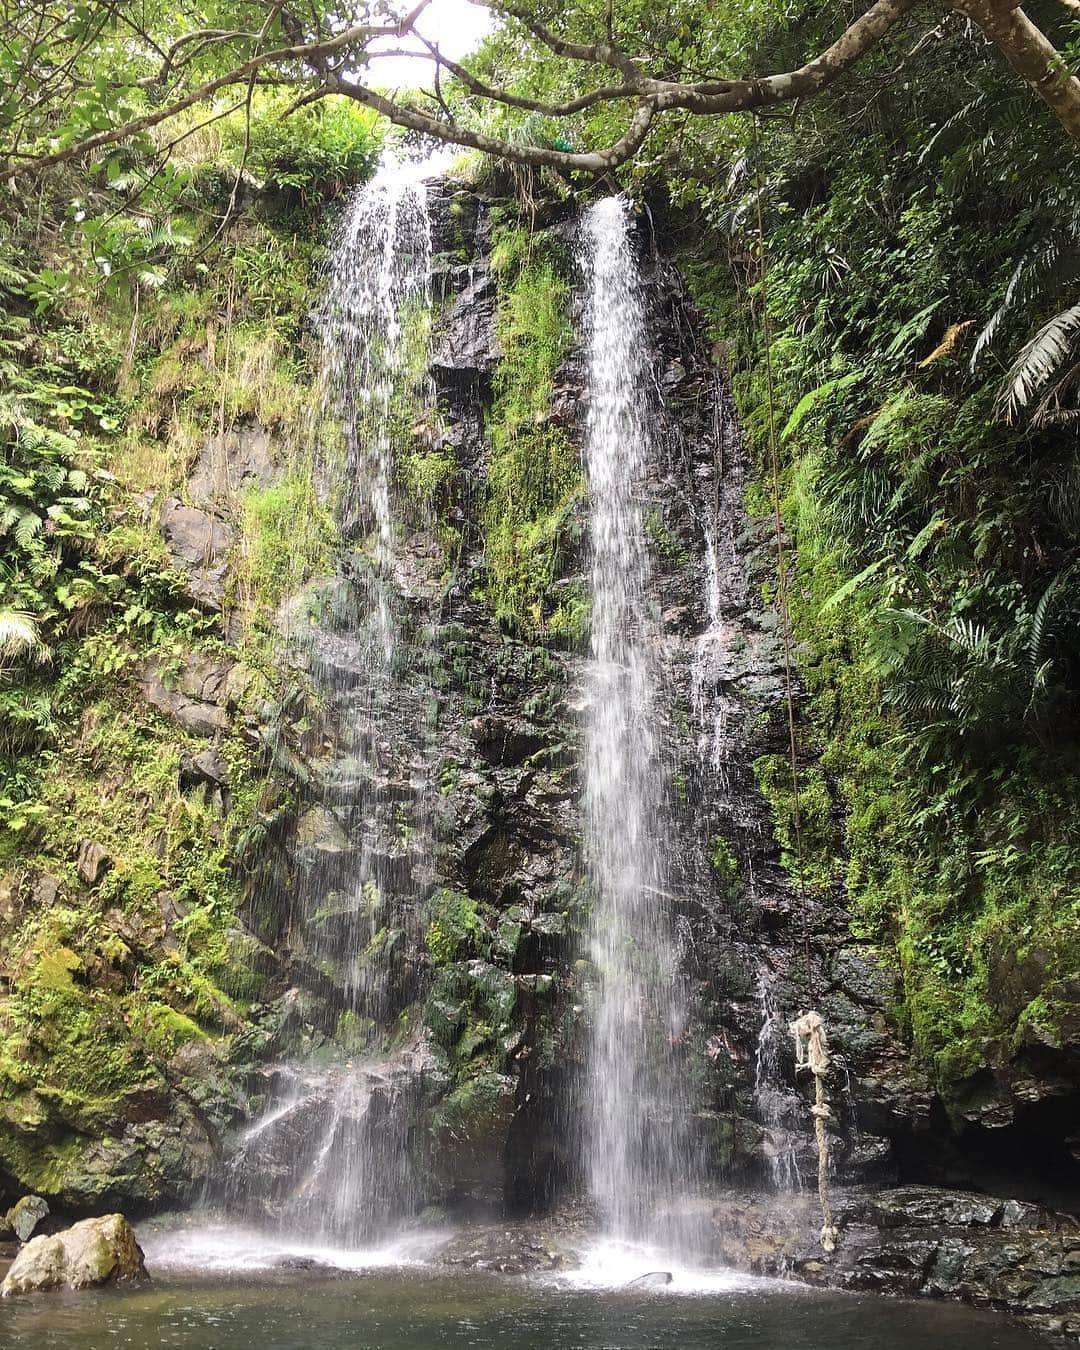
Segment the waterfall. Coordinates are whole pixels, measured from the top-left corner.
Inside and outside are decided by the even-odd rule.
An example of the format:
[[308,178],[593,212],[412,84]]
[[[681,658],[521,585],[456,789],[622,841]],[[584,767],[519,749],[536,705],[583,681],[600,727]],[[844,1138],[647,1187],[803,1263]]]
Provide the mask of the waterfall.
[[644,300],[627,206],[614,197],[595,204],[585,216],[583,262],[587,292],[588,411],[585,450],[590,519],[591,659],[588,670],[585,770],[586,856],[593,895],[589,946],[598,984],[593,1018],[587,1096],[587,1160],[591,1190],[609,1233],[622,1238],[678,1239],[680,1198],[689,1181],[684,1074],[678,1058],[684,1019],[663,860],[666,839],[662,766],[656,730],[656,685],[647,600],[649,570],[641,497],[650,454],[650,417],[644,390],[648,373]]
[[339,456],[341,520],[345,533],[370,532],[370,659],[387,669],[392,665],[397,638],[390,574],[394,552],[391,500],[395,443],[416,413],[408,404],[427,377],[427,342],[430,326],[431,233],[426,185],[416,166],[391,164],[354,196],[331,248],[326,265],[322,298],[314,317],[321,350],[320,410],[325,423],[321,429]]
[[398,453],[410,445],[431,395],[429,383],[431,232],[422,166],[388,165],[351,199],[330,247],[313,325],[319,341],[320,375],[311,418],[318,470],[338,509],[343,551],[338,575],[306,597],[294,642],[304,652],[326,711],[318,799],[300,822],[296,894],[290,898],[294,930],[304,955],[338,991],[336,1041],[318,1048],[318,1062],[277,1065],[265,1113],[246,1133],[232,1162],[231,1192],[247,1207],[292,1232],[336,1243],[357,1243],[416,1206],[412,1128],[420,1094],[417,1047],[387,1052],[379,1043],[417,992],[418,971],[403,956],[420,920],[421,900],[431,881],[430,752],[424,719],[424,684],[413,667],[424,664],[425,625],[405,602],[395,478]]

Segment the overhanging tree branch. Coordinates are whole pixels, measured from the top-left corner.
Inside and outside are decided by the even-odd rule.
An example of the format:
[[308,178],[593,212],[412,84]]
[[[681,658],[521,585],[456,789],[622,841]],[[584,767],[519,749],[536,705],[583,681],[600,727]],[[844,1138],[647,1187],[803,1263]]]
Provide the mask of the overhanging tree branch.
[[[825,50],[794,70],[755,78],[683,81],[647,75],[641,59],[626,52],[609,37],[604,41],[582,42],[567,40],[533,18],[518,0],[473,0],[512,19],[554,56],[618,71],[622,79],[563,102],[549,102],[490,85],[416,32],[416,22],[431,0],[422,0],[408,13],[394,23],[354,25],[331,35],[252,54],[228,71],[126,123],[40,156],[19,155],[16,142],[8,149],[2,173],[16,177],[85,156],[149,130],[232,85],[248,84],[269,68],[292,80],[299,92],[298,106],[336,93],[373,109],[395,124],[447,142],[531,166],[550,166],[566,172],[608,173],[637,154],[661,114],[678,109],[696,117],[751,112],[819,94],[853,66],[904,17],[928,0],[876,0]],[[492,104],[562,119],[602,104],[624,102],[631,106],[626,128],[602,149],[577,151],[518,143],[465,126],[447,114],[435,115],[367,86],[354,76],[375,37],[418,37],[438,69],[454,76],[469,94]],[[1073,139],[1080,143],[1080,81],[1067,70],[1059,53],[1014,0],[954,0],[949,7],[968,15],[1052,110]],[[238,34],[204,30],[181,37],[167,51],[157,79],[166,80],[187,65],[193,51],[185,46],[238,40]],[[296,17],[285,12],[282,23],[290,35],[299,34]]]

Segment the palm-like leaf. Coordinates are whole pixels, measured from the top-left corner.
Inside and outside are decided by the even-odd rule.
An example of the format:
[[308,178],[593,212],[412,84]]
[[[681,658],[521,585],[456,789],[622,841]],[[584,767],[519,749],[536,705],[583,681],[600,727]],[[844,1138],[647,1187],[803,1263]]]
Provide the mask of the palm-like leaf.
[[1008,421],[1015,421],[1020,412],[1027,406],[1037,391],[1045,385],[1071,356],[1073,342],[1080,329],[1080,303],[1062,311],[1047,322],[1020,351],[999,392],[995,405],[996,412]]
[[0,671],[13,661],[28,659],[40,662],[48,659],[48,648],[41,639],[36,619],[29,613],[11,608],[1,608],[0,613]]

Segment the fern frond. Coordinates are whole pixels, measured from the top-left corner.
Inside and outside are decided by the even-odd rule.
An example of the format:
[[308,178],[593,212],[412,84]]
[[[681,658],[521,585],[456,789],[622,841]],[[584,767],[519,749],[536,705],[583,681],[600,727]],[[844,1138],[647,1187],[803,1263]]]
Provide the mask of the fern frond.
[[1032,412],[1031,425],[1036,428],[1044,428],[1051,425],[1067,424],[1080,418],[1080,411],[1061,407],[1061,397],[1071,390],[1080,391],[1080,360],[1078,360],[1045,391]]
[[22,549],[27,549],[31,547],[35,538],[41,531],[43,527],[43,518],[30,510],[21,513],[15,523],[13,532],[16,543]]
[[1008,373],[995,402],[995,413],[1012,423],[1030,401],[1037,390],[1047,382],[1071,355],[1073,339],[1080,330],[1080,303],[1062,311],[1047,322],[1021,350]]
[[37,621],[31,613],[11,608],[2,608],[0,612],[0,673],[4,666],[15,660],[29,659],[39,663],[48,659],[49,649],[41,639]]

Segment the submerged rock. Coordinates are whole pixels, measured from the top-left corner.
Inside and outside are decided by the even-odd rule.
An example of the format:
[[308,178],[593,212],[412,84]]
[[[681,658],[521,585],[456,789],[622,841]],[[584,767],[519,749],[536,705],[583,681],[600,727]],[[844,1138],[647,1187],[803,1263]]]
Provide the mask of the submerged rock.
[[34,1237],[19,1252],[0,1288],[0,1296],[5,1297],[63,1287],[72,1291],[110,1283],[148,1279],[143,1257],[130,1224],[120,1213],[86,1219],[59,1233]]

